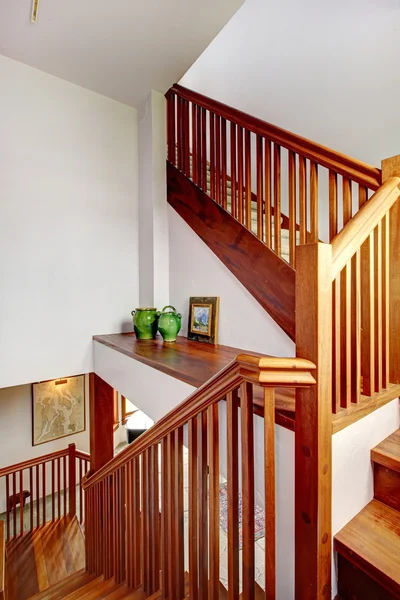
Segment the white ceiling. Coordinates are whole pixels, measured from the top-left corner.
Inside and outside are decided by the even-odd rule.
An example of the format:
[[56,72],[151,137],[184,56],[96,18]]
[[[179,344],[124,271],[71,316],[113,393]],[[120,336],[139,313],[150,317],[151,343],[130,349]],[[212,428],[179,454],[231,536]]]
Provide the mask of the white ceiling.
[[139,107],[151,88],[164,93],[174,82],[178,81],[242,4],[245,0],[40,0],[37,24],[30,24],[32,0],[0,0],[0,53],[6,56],[135,107]]

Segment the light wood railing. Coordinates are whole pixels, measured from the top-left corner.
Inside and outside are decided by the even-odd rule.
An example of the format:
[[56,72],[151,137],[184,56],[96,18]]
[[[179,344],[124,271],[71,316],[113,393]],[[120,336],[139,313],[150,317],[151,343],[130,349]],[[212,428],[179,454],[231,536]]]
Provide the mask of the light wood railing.
[[[227,498],[227,535],[228,595],[231,600],[238,600],[240,588],[244,598],[254,598],[256,583],[255,567],[254,508],[256,487],[265,500],[265,598],[272,599],[276,597],[275,423],[275,387],[307,388],[314,385],[314,364],[303,359],[260,358],[241,354],[234,361],[177,407],[106,465],[83,482],[86,499],[86,558],[89,572],[127,583],[133,589],[141,587],[148,597],[161,589],[163,597],[176,600],[185,598],[185,584],[191,599],[209,598],[215,600],[220,597],[220,482],[224,482]],[[253,416],[253,389],[255,385],[264,387],[264,420]],[[242,520],[242,581],[239,580],[239,490],[241,490]],[[255,428],[263,438],[263,452],[255,451]],[[297,470],[296,477],[303,478],[304,474]],[[188,488],[188,496],[184,497],[184,488]]]
[[[0,481],[4,490],[5,525],[7,542],[14,536],[21,535],[26,531],[31,531],[35,528],[66,515],[75,516],[77,509],[77,486],[89,469],[90,455],[76,450],[75,444],[70,444],[66,449],[0,469]],[[78,493],[80,498],[78,518],[82,524],[84,518],[84,499],[81,488]]]
[[[270,248],[295,267],[296,245],[316,242],[321,239],[329,243],[341,229],[381,184],[381,170],[296,135],[176,84],[167,93],[167,114],[168,160]],[[282,226],[288,229],[288,255],[282,251]],[[284,226],[281,219],[272,217],[287,214]]]

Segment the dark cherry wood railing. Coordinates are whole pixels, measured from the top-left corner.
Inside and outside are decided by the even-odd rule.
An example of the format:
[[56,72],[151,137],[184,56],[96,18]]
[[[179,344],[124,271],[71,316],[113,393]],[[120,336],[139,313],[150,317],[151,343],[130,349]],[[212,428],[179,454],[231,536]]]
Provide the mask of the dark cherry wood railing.
[[5,534],[4,521],[0,521],[0,600],[6,600],[5,591],[5,565],[6,553]]
[[[381,185],[381,170],[289,132],[176,84],[167,93],[167,114],[168,160],[269,247],[295,267],[296,245],[317,242],[320,238],[329,243],[372,193]],[[285,242],[285,252],[282,252],[282,227],[288,230],[288,238]],[[273,218],[283,213],[287,216],[282,224],[282,218]]]
[[[265,498],[265,598],[276,598],[275,515],[275,387],[307,388],[314,385],[314,363],[300,359],[262,358],[241,354],[236,359],[106,465],[83,482],[86,499],[86,551],[88,572],[127,583],[133,589],[141,587],[148,597],[161,589],[164,598],[184,600],[186,584],[190,599],[209,598],[215,600],[220,596],[220,476],[226,481],[228,501],[228,598],[239,600],[240,584],[244,598],[254,598],[255,588],[254,506],[255,500],[255,483],[263,483]],[[259,421],[264,440],[264,451],[261,456],[256,452],[254,440],[253,386],[264,387],[264,419]],[[239,581],[239,492],[240,488],[242,501],[242,582]],[[188,487],[187,507],[184,506],[184,487]],[[221,447],[220,439],[226,440],[226,448]],[[187,528],[184,521],[184,510],[187,510]],[[303,477],[299,470],[295,477]],[[185,559],[185,547],[189,553]]]
[[[71,444],[66,449],[0,469],[0,482],[4,482],[5,502],[5,525],[7,542],[12,538],[46,523],[67,515],[73,516],[77,515],[77,486],[89,469],[90,455],[75,449],[75,444]],[[80,498],[78,519],[82,524],[84,519],[84,499],[81,488],[78,493]]]

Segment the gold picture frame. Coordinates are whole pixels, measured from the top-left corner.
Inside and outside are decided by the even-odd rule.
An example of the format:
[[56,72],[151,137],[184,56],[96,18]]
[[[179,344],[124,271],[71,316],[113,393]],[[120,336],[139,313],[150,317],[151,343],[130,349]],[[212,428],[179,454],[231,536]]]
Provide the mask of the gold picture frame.
[[189,312],[188,339],[195,341],[205,342],[213,344],[218,344],[218,328],[219,306],[219,297],[191,297],[189,304]]

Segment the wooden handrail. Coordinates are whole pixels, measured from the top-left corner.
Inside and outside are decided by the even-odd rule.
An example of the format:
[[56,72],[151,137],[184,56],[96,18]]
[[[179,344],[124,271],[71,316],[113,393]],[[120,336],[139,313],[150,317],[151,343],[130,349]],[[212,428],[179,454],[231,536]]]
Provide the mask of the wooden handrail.
[[392,177],[386,181],[360,209],[354,216],[335,237],[332,241],[332,281],[334,281],[338,275],[355,253],[362,245],[381,220],[387,213],[400,196],[400,177]]
[[4,521],[0,521],[0,600],[5,600],[5,534]]
[[271,141],[303,156],[325,167],[372,189],[377,190],[381,184],[381,170],[377,168],[309,140],[257,118],[186,88],[176,83],[166,94],[174,94],[203,108],[217,114],[230,121],[258,135],[264,136]]
[[102,468],[89,478],[83,478],[82,483],[83,490],[87,490],[109,475],[113,473],[131,459],[141,454],[148,448],[158,443],[169,434],[183,425],[213,404],[217,396],[223,397],[234,389],[243,380],[258,384],[264,387],[308,387],[316,382],[311,373],[316,367],[312,362],[297,358],[256,357],[249,355],[241,354],[235,359],[181,403],[169,412],[152,427]]
[[0,477],[12,474],[45,463],[64,456],[68,456],[69,452],[69,449],[64,449],[26,461],[6,467],[0,469]]
[[76,458],[80,458],[87,461],[90,461],[90,454],[79,450],[76,450]]

